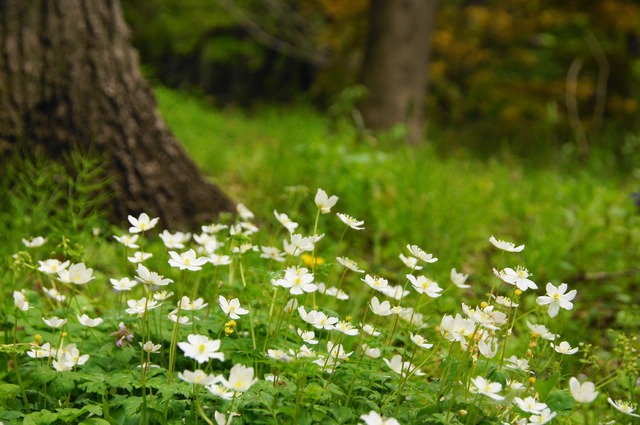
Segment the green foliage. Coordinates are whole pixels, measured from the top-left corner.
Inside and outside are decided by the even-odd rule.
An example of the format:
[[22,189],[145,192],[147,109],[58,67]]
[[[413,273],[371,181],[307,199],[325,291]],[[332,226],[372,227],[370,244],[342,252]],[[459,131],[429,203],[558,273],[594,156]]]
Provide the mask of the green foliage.
[[[162,226],[138,234],[138,249],[122,247],[106,231],[94,236],[92,229],[98,218],[86,210],[83,190],[72,190],[71,217],[51,211],[38,229],[48,240],[43,246],[28,248],[19,239],[36,236],[22,218],[3,216],[12,229],[5,258],[11,269],[1,276],[0,420],[8,422],[114,424],[214,422],[214,412],[241,414],[231,424],[289,423],[356,424],[370,411],[406,424],[493,424],[532,416],[516,407],[515,398],[536,397],[567,423],[584,423],[592,413],[606,411],[606,420],[623,416],[606,403],[607,397],[637,402],[638,360],[637,324],[628,318],[634,311],[634,274],[616,273],[632,271],[637,262],[638,214],[629,196],[636,182],[627,174],[609,175],[597,160],[579,169],[565,157],[543,168],[532,167],[511,156],[497,156],[487,163],[468,157],[440,158],[433,149],[386,149],[355,141],[359,136],[347,128],[331,128],[326,118],[305,107],[290,110],[264,108],[245,113],[214,111],[171,91],[159,90],[161,104],[172,126],[203,167],[255,213],[251,223],[228,217],[224,224],[241,226],[185,237],[184,248],[167,248],[158,237]],[[274,218],[273,210],[286,213],[297,223],[299,235],[325,234],[306,255],[287,255],[284,263],[260,257],[264,246],[280,247],[290,236]],[[238,364],[249,366],[258,381],[240,394],[220,398],[220,391],[188,383],[187,371],[199,370],[223,384]],[[319,292],[298,294],[273,284],[290,267],[305,267],[315,281],[343,289],[350,297],[346,302]],[[546,282],[566,281],[579,292],[574,307],[552,318],[538,302]],[[94,279],[80,286],[38,269],[40,260],[54,259],[91,266]],[[229,265],[204,264],[201,271],[179,270],[168,261],[191,248],[209,257],[202,239],[208,239],[216,254],[229,255]],[[362,275],[345,269],[334,259],[339,256],[352,257],[367,274],[379,276],[410,292],[402,299],[376,292],[362,282]],[[284,309],[291,297],[307,310],[316,309],[355,327],[357,336],[310,325],[297,310]],[[224,358],[197,362],[179,344],[196,334],[219,341]],[[526,265],[539,288],[520,293],[493,274],[492,269]],[[567,387],[570,376],[598,384],[599,395],[592,405],[575,403]],[[440,259],[434,263],[421,262],[422,270],[407,268],[397,257],[407,253],[407,244],[421,245]],[[145,282],[137,265],[126,259],[138,250],[154,254],[143,265],[173,281],[164,287]],[[370,309],[373,294],[394,306],[413,307],[420,324],[400,315],[378,316]],[[527,322],[541,325],[580,350],[574,355],[559,354],[545,337],[533,334]],[[432,278],[443,290],[441,296],[419,295],[406,277],[407,272]],[[499,251],[486,241],[491,234],[527,244],[522,254]],[[320,214],[313,198],[318,187],[341,198],[329,214]],[[237,300],[250,312],[231,322],[219,304],[219,296]],[[475,328],[456,339],[442,317],[458,315]],[[363,231],[350,230],[333,213],[342,211],[365,221]],[[313,357],[306,357],[297,329],[314,330],[317,343],[308,345]],[[471,275],[464,290],[449,283],[452,266]],[[114,291],[110,279],[138,278],[131,291]],[[497,303],[491,295],[507,295],[520,304],[516,310]],[[30,189],[34,201],[52,193],[51,186],[44,184]],[[78,323],[80,314],[105,319],[93,329]],[[409,334],[418,333],[434,344],[431,348],[419,348]],[[57,316],[68,321],[54,329],[42,320]],[[183,316],[189,323],[180,326],[167,319],[171,313]],[[383,333],[378,338],[362,331],[363,322]],[[492,354],[480,345],[493,337],[498,341]],[[7,192],[10,197],[30,215],[20,194]],[[43,291],[54,287],[67,298],[56,300]],[[489,390],[474,383],[479,376],[489,381]],[[618,332],[604,332],[620,316]],[[58,350],[38,356],[45,343]],[[379,349],[379,355],[366,351],[362,344]],[[188,310],[200,297],[202,309]],[[148,340],[160,348],[142,349]],[[607,285],[597,285],[604,271]],[[59,362],[76,362],[67,370]],[[504,313],[504,322],[491,314]],[[172,293],[165,299],[159,289]],[[494,320],[496,329],[484,326]]]

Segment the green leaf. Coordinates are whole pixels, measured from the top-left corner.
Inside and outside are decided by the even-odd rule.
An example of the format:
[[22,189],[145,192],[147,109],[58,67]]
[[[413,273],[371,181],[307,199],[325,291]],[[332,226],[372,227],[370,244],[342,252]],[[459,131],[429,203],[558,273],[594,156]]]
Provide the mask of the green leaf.
[[556,373],[545,379],[539,379],[535,382],[534,387],[539,394],[541,400],[545,400],[549,394],[552,389],[556,386],[560,378],[560,373]]
[[61,398],[68,395],[70,393],[76,388],[76,386],[72,378],[69,374],[69,372],[57,372],[57,376],[53,379],[49,385],[48,390],[51,395],[58,398]]
[[330,409],[330,412],[339,423],[345,423],[349,422],[353,419],[355,415],[353,414],[351,410],[344,406],[336,405]]
[[79,417],[82,413],[80,409],[74,408],[60,408],[56,409],[56,411],[58,415],[59,416],[57,417],[65,422],[70,422],[74,420]]
[[1,384],[0,382],[0,399],[11,399],[17,397],[20,393],[20,388],[18,385],[6,383],[2,382]]
[[36,384],[40,385],[51,382],[52,381],[61,373],[56,371],[50,370],[41,370],[37,372],[39,373],[34,373],[33,376],[33,380]]
[[23,423],[23,425],[50,425],[58,419],[58,414],[47,410],[41,410],[43,411],[35,412],[31,413],[25,416]]
[[101,418],[89,418],[80,422],[79,425],[109,425],[111,424],[107,421]]
[[568,411],[572,409],[574,404],[574,399],[568,391],[564,390],[555,390],[550,392],[545,402],[551,410],[555,412]]

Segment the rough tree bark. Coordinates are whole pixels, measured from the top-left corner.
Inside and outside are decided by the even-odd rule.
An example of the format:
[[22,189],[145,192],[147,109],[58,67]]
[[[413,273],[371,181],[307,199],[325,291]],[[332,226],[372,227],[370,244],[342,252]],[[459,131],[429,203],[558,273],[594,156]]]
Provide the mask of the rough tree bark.
[[234,210],[234,205],[222,191],[206,181],[165,124],[157,109],[152,89],[140,74],[137,54],[130,44],[129,31],[124,21],[118,0],[1,0],[0,5],[0,144],[14,148],[22,143],[28,147],[43,146],[53,157],[76,146],[90,146],[109,157],[108,172],[113,178],[110,189],[115,195],[112,214],[115,219],[122,220],[129,214],[144,212],[160,217],[166,228],[183,228],[214,219],[219,212]]
[[361,111],[367,126],[374,129],[387,129],[401,122],[407,126],[409,143],[418,143],[422,138],[424,130],[425,112],[425,101],[428,75],[427,68],[430,49],[430,35],[435,22],[437,0],[371,0],[369,40],[366,47],[363,65],[362,82],[369,90],[369,94],[361,106]]

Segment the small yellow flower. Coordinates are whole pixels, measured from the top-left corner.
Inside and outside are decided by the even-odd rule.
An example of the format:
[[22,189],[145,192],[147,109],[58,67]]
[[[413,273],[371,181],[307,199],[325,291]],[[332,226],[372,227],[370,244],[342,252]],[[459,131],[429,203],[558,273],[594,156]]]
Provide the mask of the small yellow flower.
[[481,308],[484,309],[487,307],[488,307],[489,304],[486,302],[482,302],[480,305]]
[[321,265],[325,263],[325,259],[321,257],[314,257],[313,255],[307,254],[303,254],[301,257],[302,260],[307,267],[311,267],[315,265]]
[[531,377],[530,376],[529,381],[531,384],[535,384],[536,380],[536,378],[535,377]]
[[514,291],[517,296],[518,294],[518,296],[522,294],[522,290],[518,289],[514,289],[516,290]]
[[352,316],[348,315],[345,317],[345,321],[347,322],[351,322],[352,318]]
[[34,337],[35,342],[39,345],[40,342],[42,342],[42,336],[40,334],[36,334]]
[[234,333],[235,329],[231,327],[225,327],[224,329],[225,335],[229,336],[230,335]]

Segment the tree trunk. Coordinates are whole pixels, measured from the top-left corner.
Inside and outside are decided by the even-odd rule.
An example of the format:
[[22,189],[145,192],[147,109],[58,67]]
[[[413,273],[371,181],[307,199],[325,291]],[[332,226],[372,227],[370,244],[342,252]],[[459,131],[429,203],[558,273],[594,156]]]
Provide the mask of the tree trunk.
[[91,147],[109,158],[108,172],[113,178],[110,188],[116,199],[111,203],[113,217],[120,222],[129,214],[144,212],[160,217],[165,228],[183,228],[213,220],[220,211],[234,211],[234,203],[216,187],[206,181],[170,131],[158,112],[151,88],[140,74],[137,54],[130,44],[129,31],[124,21],[118,0],[0,0],[0,145],[12,147],[24,144],[28,147],[43,146],[54,158],[74,147]]
[[367,126],[374,129],[387,129],[399,123],[407,125],[409,143],[417,143],[422,139],[424,130],[428,59],[430,50],[430,35],[435,22],[437,0],[372,0],[371,8],[369,38],[366,48],[363,69],[362,81],[369,91],[368,96],[360,107]]

